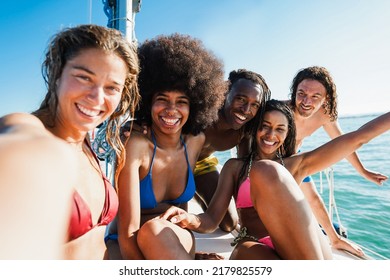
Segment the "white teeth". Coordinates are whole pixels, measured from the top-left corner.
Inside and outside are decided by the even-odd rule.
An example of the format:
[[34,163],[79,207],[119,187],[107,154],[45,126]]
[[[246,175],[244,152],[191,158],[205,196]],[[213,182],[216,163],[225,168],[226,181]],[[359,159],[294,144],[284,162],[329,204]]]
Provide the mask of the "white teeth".
[[88,116],[93,117],[99,116],[100,112],[99,110],[94,110],[88,109],[79,104],[76,104],[77,108],[83,113]]
[[234,115],[242,121],[245,121],[247,119],[246,116],[239,114],[235,113]]
[[271,146],[275,144],[275,142],[272,142],[265,140],[262,141],[267,145],[270,145]]
[[174,125],[180,120],[177,118],[174,119],[170,118],[166,118],[162,117],[162,119],[166,124],[170,125]]

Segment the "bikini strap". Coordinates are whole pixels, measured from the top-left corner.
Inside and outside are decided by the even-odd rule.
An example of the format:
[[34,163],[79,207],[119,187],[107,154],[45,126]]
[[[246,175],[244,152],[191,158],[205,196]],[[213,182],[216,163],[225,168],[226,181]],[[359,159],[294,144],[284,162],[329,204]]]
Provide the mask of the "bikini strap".
[[247,177],[248,179],[251,170],[253,158],[253,156],[251,155],[248,168]]
[[152,169],[154,162],[154,158],[156,153],[157,143],[152,129],[151,132],[151,136],[154,146],[153,154],[151,163],[149,171],[149,174],[152,170]]
[[185,155],[188,166],[189,165],[189,161],[188,158],[186,145],[182,136],[183,135],[180,135],[180,139],[184,147],[185,151]]

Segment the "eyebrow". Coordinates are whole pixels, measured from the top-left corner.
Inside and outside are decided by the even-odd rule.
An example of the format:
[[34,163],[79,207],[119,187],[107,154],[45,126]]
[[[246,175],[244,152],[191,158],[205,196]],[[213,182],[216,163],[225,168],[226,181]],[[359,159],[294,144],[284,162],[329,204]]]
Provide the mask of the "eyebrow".
[[[71,67],[74,69],[81,70],[86,72],[94,76],[96,76],[96,74],[94,72],[87,68],[83,66],[82,66],[75,65]],[[117,85],[122,86],[124,85],[116,81],[112,80],[110,81]]]
[[[238,97],[242,97],[246,99],[249,99],[248,95],[239,93],[238,92],[235,96],[235,98]],[[261,102],[262,101],[256,100],[255,102],[260,104]]]
[[89,73],[90,74],[95,75],[95,73],[87,68],[83,66],[82,66],[75,65],[71,67],[78,70],[82,70]]
[[[273,123],[270,121],[265,119],[264,118],[263,123],[269,124]],[[284,124],[277,124],[278,127],[284,126],[282,127],[288,127],[288,125]]]
[[[165,93],[167,91],[162,92],[164,91],[162,91],[155,94],[157,96],[162,96],[166,97],[169,95]],[[181,98],[190,99],[187,95],[183,93],[184,94],[182,94],[177,98]]]

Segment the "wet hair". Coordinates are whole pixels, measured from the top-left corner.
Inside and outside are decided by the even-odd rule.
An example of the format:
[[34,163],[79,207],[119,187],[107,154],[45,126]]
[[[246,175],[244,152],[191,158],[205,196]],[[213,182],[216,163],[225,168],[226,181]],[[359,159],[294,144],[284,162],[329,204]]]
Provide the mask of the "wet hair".
[[125,118],[132,117],[139,101],[139,97],[137,82],[137,78],[139,71],[138,59],[135,46],[128,42],[118,30],[96,25],[80,25],[75,27],[63,29],[52,38],[47,48],[44,61],[42,65],[42,73],[47,89],[47,93],[38,110],[32,113],[39,118],[46,120],[45,125],[52,127],[54,126],[57,113],[58,102],[57,91],[57,82],[61,76],[64,68],[69,61],[88,49],[97,49],[114,54],[121,58],[127,67],[128,71],[120,102],[114,113],[108,118],[106,136],[107,142],[111,145],[115,152],[117,160],[117,175],[123,166],[125,158],[124,147],[119,136],[119,129]]
[[261,86],[262,92],[260,99],[260,106],[256,115],[249,122],[244,125],[243,130],[244,134],[250,135],[257,130],[257,126],[261,119],[262,119],[266,102],[271,98],[271,92],[264,78],[259,74],[255,72],[249,70],[243,69],[237,69],[239,70],[234,70],[229,73],[228,84],[228,90],[227,95],[229,94],[236,82],[241,79],[245,79],[250,81]]
[[201,41],[188,35],[175,33],[171,35],[160,35],[151,40],[147,40],[139,47],[138,52],[141,70],[139,77],[139,86],[141,97],[140,109],[136,112],[136,117],[138,122],[142,121],[149,126],[152,124],[151,110],[152,104],[152,99],[155,94],[167,91],[178,91],[182,92],[189,98],[190,106],[190,115],[182,130],[185,135],[189,133],[196,135],[218,119],[218,110],[223,104],[226,85],[224,78],[223,64],[212,52],[207,50]]
[[290,88],[291,104],[292,108],[295,109],[296,95],[298,86],[303,80],[307,79],[311,80],[315,80],[321,83],[325,87],[327,96],[326,95],[326,100],[323,106],[325,110],[325,113],[329,115],[332,121],[337,120],[338,116],[337,107],[337,95],[336,86],[331,75],[327,69],[323,67],[317,66],[312,66],[300,70],[296,75],[293,80]]
[[[296,127],[295,123],[294,114],[292,110],[287,103],[273,99],[270,100],[265,103],[265,109],[264,114],[268,112],[274,111],[278,111],[282,113],[287,119],[288,123],[288,129],[287,133],[286,138],[283,143],[279,149],[279,153],[282,158],[289,157],[295,153],[296,145]],[[256,140],[257,130],[261,129],[263,122],[263,118],[257,128],[256,132],[252,133],[251,137],[251,141],[253,144],[251,147],[249,155],[244,159],[244,164],[240,171],[239,177],[239,181],[246,176],[250,160],[256,156],[258,147],[257,148]]]

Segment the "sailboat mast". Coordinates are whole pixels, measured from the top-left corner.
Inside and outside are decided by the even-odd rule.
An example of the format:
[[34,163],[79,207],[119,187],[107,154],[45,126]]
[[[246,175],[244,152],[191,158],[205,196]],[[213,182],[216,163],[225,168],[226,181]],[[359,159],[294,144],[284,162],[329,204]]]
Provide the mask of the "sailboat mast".
[[131,42],[138,43],[135,34],[135,14],[140,11],[141,4],[141,0],[104,0],[104,9],[106,14],[108,18],[108,27],[114,28],[120,30],[125,36],[128,41]]

